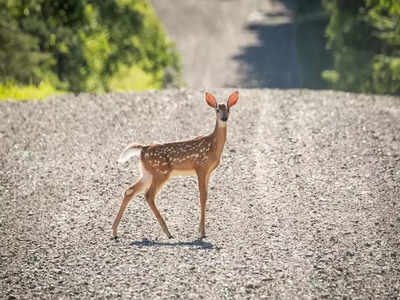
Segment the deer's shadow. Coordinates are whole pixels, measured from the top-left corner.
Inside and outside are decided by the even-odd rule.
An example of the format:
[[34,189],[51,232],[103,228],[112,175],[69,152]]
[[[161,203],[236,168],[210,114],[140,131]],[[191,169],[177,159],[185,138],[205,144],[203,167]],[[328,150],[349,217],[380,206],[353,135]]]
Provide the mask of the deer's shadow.
[[181,246],[194,247],[194,249],[215,249],[214,245],[212,243],[204,241],[202,237],[193,241],[189,241],[169,242],[161,242],[144,239],[141,241],[135,241],[129,244],[132,246],[145,247],[155,247],[176,246]]

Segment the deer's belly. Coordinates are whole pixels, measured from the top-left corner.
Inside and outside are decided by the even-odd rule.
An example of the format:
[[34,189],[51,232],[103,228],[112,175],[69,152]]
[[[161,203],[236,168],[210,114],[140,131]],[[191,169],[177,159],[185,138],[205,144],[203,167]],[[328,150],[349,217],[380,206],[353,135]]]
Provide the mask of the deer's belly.
[[187,176],[196,175],[196,171],[193,169],[175,169],[171,172],[171,176]]

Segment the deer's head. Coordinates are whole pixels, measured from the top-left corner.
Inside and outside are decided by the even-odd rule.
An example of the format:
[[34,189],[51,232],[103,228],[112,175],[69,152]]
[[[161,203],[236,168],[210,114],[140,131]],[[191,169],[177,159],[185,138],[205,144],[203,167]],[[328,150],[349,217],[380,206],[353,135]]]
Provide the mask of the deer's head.
[[206,92],[205,96],[207,104],[215,109],[218,122],[225,122],[228,120],[230,107],[231,107],[237,103],[239,95],[239,91],[236,91],[230,95],[228,99],[227,104],[218,104],[215,98],[212,94]]

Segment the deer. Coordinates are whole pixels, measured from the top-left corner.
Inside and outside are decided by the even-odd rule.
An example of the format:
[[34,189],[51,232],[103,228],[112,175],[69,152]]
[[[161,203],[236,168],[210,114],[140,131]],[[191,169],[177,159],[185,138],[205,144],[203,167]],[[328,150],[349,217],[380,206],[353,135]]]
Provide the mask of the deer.
[[227,104],[218,104],[214,96],[206,91],[205,96],[206,103],[215,110],[216,116],[216,124],[213,132],[206,136],[200,136],[190,140],[144,146],[134,143],[127,146],[119,156],[118,163],[124,163],[134,156],[140,156],[140,160],[141,178],[134,184],[127,189],[124,193],[121,205],[112,227],[113,231],[113,238],[117,239],[117,231],[122,217],[130,200],[139,193],[144,192],[146,201],[161,227],[162,231],[166,234],[169,239],[173,238],[165,222],[155,204],[155,197],[165,183],[173,176],[197,176],[200,195],[200,206],[201,210],[199,232],[200,230],[200,238],[205,238],[205,221],[206,205],[208,194],[208,185],[211,173],[219,166],[227,135],[227,123],[231,107],[237,103],[240,93],[236,91],[228,97]]

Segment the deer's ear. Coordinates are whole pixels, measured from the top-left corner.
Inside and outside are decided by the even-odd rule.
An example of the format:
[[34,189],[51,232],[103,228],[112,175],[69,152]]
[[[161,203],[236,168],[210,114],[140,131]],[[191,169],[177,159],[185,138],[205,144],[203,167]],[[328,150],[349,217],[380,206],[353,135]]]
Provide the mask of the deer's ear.
[[205,94],[205,98],[208,105],[214,108],[218,105],[217,104],[215,97],[211,94],[206,92]]
[[236,91],[230,95],[228,99],[227,106],[230,107],[236,104],[238,100],[239,96],[239,92],[237,91]]

